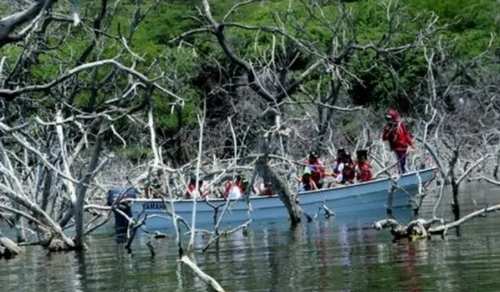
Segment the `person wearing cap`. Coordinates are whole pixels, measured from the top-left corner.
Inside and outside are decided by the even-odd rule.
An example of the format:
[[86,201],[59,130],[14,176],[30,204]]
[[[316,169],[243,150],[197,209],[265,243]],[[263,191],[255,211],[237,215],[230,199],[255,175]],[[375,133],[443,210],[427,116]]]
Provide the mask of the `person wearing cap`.
[[372,167],[369,162],[368,159],[368,151],[366,150],[357,150],[356,155],[357,161],[355,170],[356,174],[356,178],[358,182],[363,182],[367,181],[372,180],[373,176],[372,171]]
[[316,187],[321,188],[322,182],[323,177],[324,179],[325,173],[325,169],[324,165],[320,159],[316,152],[312,151],[309,155],[308,159],[306,162],[306,168],[308,168],[310,172],[310,176],[311,178],[314,182],[315,183]]
[[398,161],[398,165],[399,173],[402,174],[406,172],[406,161],[408,149],[409,147],[413,147],[413,138],[411,134],[407,129],[405,125],[401,120],[400,114],[394,109],[389,109],[387,112],[385,117],[387,122],[383,130],[383,136],[382,134],[383,141],[388,141],[389,145],[391,149],[395,154]]

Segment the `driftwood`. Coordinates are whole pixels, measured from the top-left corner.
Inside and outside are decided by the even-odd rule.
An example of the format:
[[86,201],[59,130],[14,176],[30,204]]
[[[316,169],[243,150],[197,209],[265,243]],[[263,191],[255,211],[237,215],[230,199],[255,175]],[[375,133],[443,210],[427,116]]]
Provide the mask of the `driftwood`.
[[395,240],[406,238],[412,240],[429,238],[430,235],[427,230],[436,220],[427,221],[423,219],[417,219],[412,221],[406,225],[400,224],[397,220],[393,219],[384,219],[374,223],[373,225],[375,229],[380,230],[387,228],[390,228],[391,232]]
[[8,259],[13,257],[21,253],[23,251],[22,250],[15,242],[8,238],[4,236],[3,236],[0,231],[0,258],[4,257]]
[[488,207],[472,212],[458,220],[449,223],[434,227],[428,229],[431,234],[437,234],[446,235],[447,231],[450,229],[455,228],[468,221],[476,217],[484,216],[486,214],[491,212],[495,212],[499,210],[500,210],[500,204],[499,204],[492,206]]
[[403,239],[406,238],[411,240],[422,239],[430,239],[432,235],[440,235],[444,238],[449,230],[458,227],[462,224],[474,218],[483,216],[487,213],[494,212],[500,210],[500,204],[488,207],[472,212],[458,220],[444,224],[444,220],[439,218],[434,218],[430,220],[421,219],[421,218],[414,220],[405,225],[400,223],[394,219],[385,219],[374,222],[373,227],[378,230],[389,228],[395,240]]
[[224,292],[225,291],[219,283],[213,278],[201,270],[187,255],[182,255],[180,261],[186,265],[203,281],[216,291],[220,292]]

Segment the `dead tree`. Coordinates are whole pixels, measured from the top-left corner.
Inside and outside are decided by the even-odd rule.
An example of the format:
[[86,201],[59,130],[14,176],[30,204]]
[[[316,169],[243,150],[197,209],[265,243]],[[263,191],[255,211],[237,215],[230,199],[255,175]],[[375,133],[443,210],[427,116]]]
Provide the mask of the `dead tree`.
[[[264,104],[263,109],[267,114],[264,118],[268,127],[278,118],[284,121],[298,118],[292,115],[298,111],[307,113],[312,116],[308,121],[312,126],[309,130],[316,135],[310,135],[307,148],[322,148],[314,150],[326,150],[331,143],[336,134],[335,123],[338,119],[336,114],[360,110],[353,106],[349,96],[354,84],[358,84],[360,88],[368,87],[353,69],[355,59],[363,54],[374,54],[373,67],[386,67],[395,79],[398,71],[386,60],[419,50],[438,30],[436,17],[429,17],[414,39],[404,44],[398,43],[394,37],[399,30],[405,30],[401,25],[399,5],[387,4],[387,31],[380,38],[362,43],[358,41],[355,19],[344,4],[338,2],[338,12],[335,16],[322,10],[322,6],[307,2],[298,3],[286,11],[275,15],[275,26],[251,25],[234,20],[236,11],[252,4],[253,0],[238,2],[220,19],[214,18],[209,0],[204,0],[200,9],[200,27],[187,31],[171,41],[184,40],[192,35],[209,34],[213,36],[225,57],[236,70],[221,68],[219,70],[235,72],[227,84],[220,84],[221,88],[237,88],[225,98],[236,96],[250,96],[258,102]],[[255,45],[268,45],[259,43],[259,35],[264,34],[272,40],[268,49],[261,55],[250,58],[243,56],[237,43],[231,40],[231,32],[236,30],[252,33],[256,32]],[[328,45],[318,44],[317,35],[308,31],[307,26],[312,21],[320,23],[328,34]],[[295,16],[294,9],[307,12],[303,19]]]
[[[500,138],[498,131],[499,124],[498,98],[499,94],[497,86],[493,85],[498,82],[498,78],[487,69],[495,59],[491,43],[487,50],[463,64],[455,63],[448,50],[439,40],[436,47],[425,47],[423,52],[427,63],[427,75],[419,89],[420,94],[428,100],[419,115],[426,118],[419,121],[417,140],[422,147],[420,156],[429,155],[437,166],[440,185],[437,191],[437,198],[434,204],[432,216],[429,220],[420,218],[405,225],[391,220],[383,220],[376,223],[377,228],[390,227],[396,238],[407,238],[415,234],[419,237],[426,238],[433,234],[446,235],[449,230],[456,230],[459,236],[459,226],[473,218],[498,210],[498,205],[484,208],[463,216],[460,207],[460,189],[462,184],[473,178],[483,179],[492,183],[497,182],[486,175],[495,170],[498,142]],[[447,193],[451,196],[453,219],[452,223],[445,223],[445,219],[437,216],[437,211]]]
[[[67,58],[59,58],[65,49],[65,42],[76,36],[81,37],[81,33],[72,26],[79,24],[78,7],[68,10],[66,5],[55,5],[55,1],[36,0],[28,6],[20,4],[18,12],[0,19],[0,49],[7,48],[6,44],[22,40],[23,49],[12,59],[0,58],[0,170],[0,198],[7,198],[0,210],[26,219],[35,236],[35,241],[55,249],[83,249],[86,230],[84,219],[85,204],[89,201],[89,194],[101,189],[94,179],[107,161],[107,155],[113,148],[105,146],[114,138],[126,144],[124,133],[117,130],[117,124],[127,124],[134,126],[141,121],[140,117],[154,94],[164,95],[172,99],[172,105],[183,105],[183,100],[168,88],[169,84],[161,77],[150,77],[142,71],[143,67],[137,64],[146,61],[132,50],[129,45],[140,22],[156,3],[147,7],[137,2],[127,35],[113,35],[109,30],[114,11],[107,0],[100,0],[96,17],[84,19],[86,27],[93,28],[88,31],[88,46],[82,51]],[[49,57],[42,63],[59,68],[39,79],[33,71],[42,56]],[[115,58],[101,59],[107,47],[116,45],[119,49]],[[77,234],[73,239],[65,234],[65,229],[74,225]],[[83,97],[88,97],[88,102],[83,106],[77,101]],[[67,18],[56,14],[74,14]]]
[[303,213],[303,211],[299,204],[297,194],[296,192],[292,192],[287,182],[275,171],[269,166],[269,137],[265,136],[263,139],[261,147],[261,154],[256,163],[255,170],[264,180],[271,183],[274,192],[276,192],[287,209],[289,216],[290,222],[293,227],[300,223]]
[[454,220],[459,220],[461,216],[459,198],[460,186],[473,172],[487,170],[487,163],[499,149],[492,142],[499,137],[495,130],[498,126],[498,119],[490,118],[495,115],[494,105],[496,98],[495,93],[490,91],[491,86],[487,84],[481,85],[487,90],[479,90],[470,86],[470,78],[477,78],[477,80],[486,80],[482,74],[481,69],[488,60],[489,48],[483,53],[469,61],[469,68],[472,72],[464,72],[462,67],[458,64],[454,67],[448,64],[451,59],[446,48],[439,42],[437,48],[425,48],[424,55],[427,61],[428,71],[425,88],[428,99],[424,113],[433,117],[423,126],[423,139],[420,140],[438,167],[443,186],[441,194],[445,185],[449,185],[451,189]]
[[24,4],[20,4],[20,11],[15,12],[0,19],[0,49],[7,44],[17,42],[22,40],[35,28],[45,12],[52,7],[55,1],[51,0],[37,0],[30,3],[26,8]]

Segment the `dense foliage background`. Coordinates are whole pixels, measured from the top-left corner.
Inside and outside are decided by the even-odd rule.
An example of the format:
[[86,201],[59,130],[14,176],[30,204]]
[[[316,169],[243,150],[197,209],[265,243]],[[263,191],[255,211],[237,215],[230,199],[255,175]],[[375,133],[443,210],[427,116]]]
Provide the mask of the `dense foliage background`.
[[[231,117],[242,145],[251,145],[257,136],[254,130],[244,128],[251,121],[261,121],[253,127],[270,128],[275,122],[273,118],[257,115],[270,105],[239,85],[243,73],[224,53],[213,35],[206,33],[188,35],[182,39],[173,40],[183,33],[207,25],[200,15],[201,1],[176,1],[128,0],[114,6],[112,16],[103,20],[108,36],[129,36],[129,48],[143,59],[134,66],[152,76],[163,74],[168,80],[169,88],[184,99],[183,105],[172,104],[172,99],[154,94],[156,127],[169,158],[180,163],[191,160],[194,151],[188,146],[194,144],[197,125],[196,117],[206,101],[208,134],[219,147],[218,155],[225,155],[224,148],[232,144],[226,117]],[[229,16],[228,22],[264,27],[280,27],[309,46],[324,52],[332,50],[332,40],[338,37],[340,46],[347,46],[352,41],[362,44],[374,43],[386,46],[397,46],[412,42],[433,16],[438,16],[435,33],[424,40],[427,46],[441,47],[447,54],[446,67],[463,67],[459,78],[468,78],[467,66],[469,62],[487,49],[492,36],[500,32],[499,2],[495,0],[452,0],[434,1],[430,0],[386,1],[268,0],[242,6]],[[395,107],[410,116],[417,116],[423,111],[422,84],[428,73],[427,64],[421,46],[388,55],[369,50],[353,52],[342,63],[353,75],[346,75],[335,95],[335,106],[362,106],[373,112],[373,117],[389,106]],[[278,66],[287,67],[288,80],[300,74],[314,61],[311,53],[298,47],[289,39],[257,29],[241,29],[228,26],[226,33],[228,40],[240,56],[261,70],[272,57]],[[49,37],[48,44],[58,49],[40,48],[30,65],[29,73],[31,81],[39,82],[51,80],[60,74],[62,66],[73,67],[92,42],[87,25],[71,29],[72,38],[56,33]],[[340,113],[326,115],[319,108],[316,113],[311,113],[311,107],[288,108],[289,118],[297,118],[308,113],[318,120],[317,135],[325,135],[321,120],[330,120],[328,126],[337,129],[338,143],[347,143],[362,121],[356,115]],[[90,110],[103,106],[107,99],[106,93],[92,94],[84,82],[105,77],[109,70],[103,68],[94,73],[81,73],[82,89],[74,94],[71,102],[79,108]],[[122,121],[122,126],[131,142],[130,147],[119,151],[131,159],[144,158],[148,153],[147,147],[142,147],[141,129]],[[132,61],[117,41],[99,42],[99,51],[91,53],[87,60],[119,57],[122,62],[131,65]],[[302,87],[319,95],[328,94],[329,78],[327,70],[317,70],[304,80]],[[220,20],[236,2],[228,0],[211,1],[213,16]],[[84,20],[92,20],[100,10],[94,1],[80,1],[80,11]],[[9,45],[1,51],[11,63],[22,53],[21,45]],[[294,102],[304,102],[308,99],[303,90],[289,93]],[[499,39],[494,38],[492,54],[498,56]],[[490,72],[498,71],[498,65],[492,62],[488,64]],[[38,105],[24,108],[36,113]],[[9,4],[4,2],[2,10],[9,11]],[[319,14],[328,19],[330,23],[322,21]],[[389,12],[397,16],[390,19]]]

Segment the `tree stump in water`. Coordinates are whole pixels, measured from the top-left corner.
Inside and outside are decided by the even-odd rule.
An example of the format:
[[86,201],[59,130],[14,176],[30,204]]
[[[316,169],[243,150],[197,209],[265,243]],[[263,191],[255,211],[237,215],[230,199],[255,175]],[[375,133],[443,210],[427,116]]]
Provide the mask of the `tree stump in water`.
[[260,176],[264,177],[264,180],[270,182],[272,186],[273,191],[279,195],[280,199],[284,204],[288,211],[292,226],[296,226],[297,224],[301,222],[301,218],[303,214],[303,211],[298,202],[297,194],[292,192],[289,187],[286,181],[283,180],[276,172],[271,169],[267,163],[267,155],[262,155],[257,161],[256,165],[256,169]]

